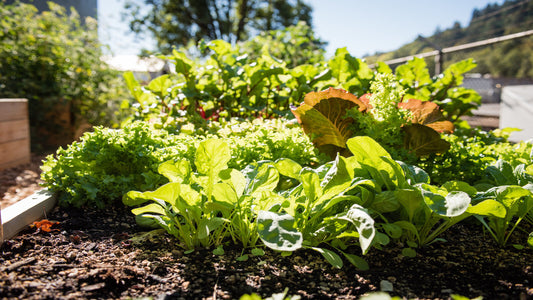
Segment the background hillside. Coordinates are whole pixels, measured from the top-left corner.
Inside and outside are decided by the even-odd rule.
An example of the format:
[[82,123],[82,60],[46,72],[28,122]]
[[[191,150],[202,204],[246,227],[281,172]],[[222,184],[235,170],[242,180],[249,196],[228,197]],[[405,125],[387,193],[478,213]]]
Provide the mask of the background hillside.
[[[501,5],[491,4],[480,10],[474,10],[468,26],[463,28],[458,21],[452,27],[444,30],[437,28],[431,37],[419,37],[414,41],[401,47],[395,51],[384,53],[378,53],[374,55],[365,57],[366,61],[371,64],[379,61],[383,61],[435,50],[435,46],[442,48],[460,45],[533,29],[533,0],[508,0]],[[533,78],[533,35],[513,40],[461,51],[444,54],[444,68],[453,63],[466,58],[474,58],[479,65],[472,72],[484,74],[489,74],[494,77]],[[426,60],[430,69],[434,70],[434,58],[429,56]]]

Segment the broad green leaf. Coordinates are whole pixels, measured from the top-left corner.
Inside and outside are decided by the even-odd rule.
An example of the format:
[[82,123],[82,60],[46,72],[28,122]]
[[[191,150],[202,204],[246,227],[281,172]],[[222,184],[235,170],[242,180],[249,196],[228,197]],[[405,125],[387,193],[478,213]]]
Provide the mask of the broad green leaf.
[[442,153],[446,151],[450,148],[450,143],[442,139],[439,133],[433,129],[427,126],[418,124],[411,124],[402,127],[405,134],[404,139],[404,147],[414,154],[418,157],[428,155],[434,153]]
[[414,216],[417,210],[420,209],[423,203],[424,199],[420,191],[416,190],[403,190],[405,189],[397,191],[396,196],[399,203],[403,206],[407,213],[409,217],[409,221],[413,221]]
[[416,257],[416,251],[414,249],[410,248],[403,248],[402,251],[402,255],[406,256],[407,257],[412,257],[410,258]]
[[265,255],[265,251],[262,249],[258,248],[254,248],[251,250],[251,254],[255,256],[261,256]]
[[471,197],[476,195],[478,190],[467,183],[462,181],[448,181],[442,185],[442,188],[445,188],[448,192],[455,191],[462,191],[466,193]]
[[406,180],[408,180],[409,184],[413,185],[419,183],[425,183],[429,184],[430,182],[430,178],[426,171],[425,171],[417,166],[407,164],[403,162],[399,161],[396,162],[400,165],[404,172],[406,177]]
[[514,171],[512,167],[509,163],[505,161],[500,159],[493,165],[486,168],[486,172],[491,175],[497,185],[508,185],[517,184],[517,181],[514,175]]
[[[359,163],[371,174],[372,178],[377,181],[380,185],[385,186],[390,190],[396,189],[400,183],[406,181],[399,165],[394,165],[395,161],[391,163],[392,159],[390,155],[381,145],[371,138],[367,136],[357,136],[347,140],[347,146]],[[398,177],[399,174],[402,177]]]
[[309,168],[303,168],[300,174],[301,181],[303,188],[305,194],[307,198],[311,203],[315,202],[318,198],[322,196],[323,191],[320,185],[320,180],[318,174],[313,170]]
[[376,234],[374,240],[376,244],[383,245],[387,245],[390,243],[390,239],[389,236],[380,232],[376,232]]
[[[264,191],[259,194],[260,193],[255,193],[253,198],[254,202],[254,207],[253,207],[255,211],[264,210],[271,210],[273,206],[279,205],[285,201],[286,201],[286,199],[280,195],[274,192],[266,191]],[[292,213],[293,212],[289,209],[285,209],[288,213]]]
[[443,197],[442,195],[436,194],[422,189],[422,193],[425,202],[432,211],[442,216],[451,217],[456,217],[464,213],[468,208],[470,204],[471,200],[467,193],[460,191],[454,191],[450,192],[447,196]]
[[527,244],[529,245],[529,247],[533,249],[533,232],[531,232],[531,234],[530,232],[527,240]]
[[375,195],[375,198],[370,207],[380,213],[385,213],[392,212],[398,210],[401,206],[398,200],[396,191],[385,191]]
[[124,204],[128,206],[136,206],[144,203],[153,199],[145,195],[145,193],[137,191],[130,191],[123,196],[122,200],[123,204]]
[[408,221],[397,221],[393,223],[417,238],[418,240],[419,236],[418,229],[416,228],[414,224]]
[[264,163],[259,165],[253,164],[248,166],[243,170],[244,176],[246,180],[246,187],[244,190],[244,195],[249,195],[256,196],[264,192],[268,192],[273,191],[277,187],[279,180],[279,173],[273,165],[269,163]]
[[522,197],[527,197],[532,195],[530,191],[519,186],[501,186],[496,189],[496,200],[503,204],[509,210],[516,210],[519,203]]
[[223,182],[219,182],[214,185],[212,194],[215,199],[220,202],[229,203],[227,204],[235,205],[237,202],[239,197],[238,196],[236,192],[233,188],[233,187],[228,184]]
[[416,57],[406,63],[399,66],[395,69],[395,73],[396,77],[401,78],[401,83],[410,87],[413,86],[421,86],[433,83],[432,82],[426,63],[424,59]]
[[130,71],[126,71],[123,75],[124,78],[127,86],[130,92],[138,102],[142,104],[140,100],[141,96],[143,93],[142,89],[139,83],[135,78],[132,72]]
[[349,262],[359,270],[360,270],[364,271],[369,270],[369,266],[367,262],[362,257],[352,254],[347,254],[349,253],[342,252],[342,253]]
[[160,226],[158,222],[151,217],[148,217],[142,215],[142,214],[140,215],[135,215],[135,219],[136,223],[137,224],[141,227],[146,228],[151,228],[153,229],[160,228]]
[[347,141],[347,145],[349,149],[359,162],[364,163],[368,165],[377,165],[381,164],[381,159],[379,158],[383,156],[391,158],[390,154],[377,142],[370,137],[366,136],[358,136],[351,138]]
[[272,249],[282,251],[294,251],[302,247],[303,238],[301,233],[295,228],[295,219],[291,215],[261,210],[257,215],[257,229],[260,238],[266,246]]
[[172,205],[176,205],[176,201],[177,201],[180,195],[181,184],[176,182],[170,182],[160,187],[154,191],[149,191],[144,193],[144,197],[157,200],[161,200]]
[[189,75],[189,71],[191,70],[193,63],[183,52],[180,52],[174,49],[172,52],[173,56],[172,59],[174,60],[175,64],[175,69],[178,74],[184,74],[187,79]]
[[215,255],[221,256],[219,255],[224,255],[225,252],[222,245],[220,245],[211,252]]
[[184,201],[188,206],[193,207],[199,207],[202,200],[202,195],[189,185],[184,184],[180,184],[180,199]]
[[361,199],[359,197],[351,195],[345,195],[341,196],[336,196],[332,198],[326,199],[324,198],[323,202],[319,205],[313,207],[312,214],[313,219],[316,219],[323,215],[322,214],[327,212],[327,210],[331,208],[335,205],[337,204],[345,201],[356,204],[361,203]]
[[285,176],[296,179],[299,179],[299,174],[302,168],[302,166],[294,161],[290,159],[284,158],[282,158],[277,160],[274,164],[279,173]]
[[159,165],[158,169],[158,173],[164,176],[171,182],[187,183],[189,182],[192,171],[189,160],[181,160],[175,163],[172,161],[167,161]]
[[207,46],[212,50],[218,55],[222,55],[231,52],[232,50],[231,44],[223,40],[217,39],[219,40],[214,40],[209,42]]
[[197,148],[195,160],[195,164],[199,173],[207,175],[212,174],[217,174],[222,170],[227,168],[227,164],[231,158],[231,153],[228,144],[223,141],[219,139],[209,139],[201,142]]
[[209,219],[203,218],[202,218],[198,225],[198,238],[200,239],[204,239],[208,237],[210,233],[211,232],[219,227],[224,223],[224,219],[218,217],[214,217]]
[[227,183],[228,184],[233,187],[233,188],[237,194],[238,197],[242,197],[244,190],[246,186],[246,178],[241,172],[234,169],[225,169],[220,172],[219,175],[223,182]]
[[249,258],[247,254],[243,254],[245,255],[242,255],[236,258],[237,261],[247,261]]
[[366,254],[370,247],[375,235],[374,219],[371,217],[363,207],[355,203],[348,211],[346,215],[346,219],[353,223],[357,230],[359,234],[359,241],[363,254]]
[[339,255],[332,251],[327,249],[315,247],[310,248],[320,253],[333,267],[341,269],[343,265],[343,262]]
[[161,96],[163,97],[169,94],[169,90],[172,85],[172,81],[169,79],[169,75],[165,74],[167,75],[162,75],[152,80],[147,86],[147,88],[156,94]]
[[160,205],[155,203],[152,203],[145,206],[137,208],[131,210],[134,215],[147,214],[145,213],[151,214],[149,213],[154,213],[162,215],[165,215],[166,213],[165,208]]
[[346,117],[346,111],[356,107],[361,111],[366,110],[366,105],[362,102],[354,95],[343,90],[330,88],[321,92],[313,92],[309,93],[305,96],[304,101],[300,106],[292,111],[298,121],[302,126],[305,133],[310,136],[314,145],[322,151],[326,149],[328,155],[335,157],[336,153],[346,148],[346,142],[353,134],[349,127],[355,121],[350,117]]
[[386,223],[382,225],[382,226],[387,235],[394,239],[397,239],[401,237],[402,235],[402,228],[396,224]]
[[505,218],[506,214],[506,208],[499,202],[495,200],[491,199],[487,199],[473,206],[470,206],[467,210],[468,213],[483,216],[493,217],[500,218]]
[[[345,158],[341,156],[337,155],[334,163],[330,169],[326,174],[324,178],[320,184],[323,189],[323,193],[320,197],[320,201],[324,201],[328,199],[332,198],[338,195],[349,187],[351,186],[352,181],[354,173],[353,169],[349,168]],[[317,206],[320,203],[316,203]]]

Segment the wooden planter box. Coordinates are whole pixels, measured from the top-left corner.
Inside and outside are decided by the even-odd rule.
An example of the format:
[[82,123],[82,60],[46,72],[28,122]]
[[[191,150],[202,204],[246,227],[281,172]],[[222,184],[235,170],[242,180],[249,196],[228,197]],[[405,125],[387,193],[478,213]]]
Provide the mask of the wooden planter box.
[[22,164],[30,162],[30,136],[28,110],[28,99],[0,99],[0,170],[16,166]]

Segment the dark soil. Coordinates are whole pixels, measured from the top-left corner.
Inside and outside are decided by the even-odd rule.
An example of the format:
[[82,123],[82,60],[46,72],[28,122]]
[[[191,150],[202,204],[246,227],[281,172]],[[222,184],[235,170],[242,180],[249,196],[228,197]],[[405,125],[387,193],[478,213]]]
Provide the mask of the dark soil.
[[[409,298],[432,299],[449,299],[453,293],[473,298],[481,296],[485,299],[533,299],[533,249],[516,249],[512,244],[525,244],[527,233],[533,231],[533,226],[527,225],[526,232],[516,231],[510,246],[500,249],[476,222],[464,222],[453,227],[443,235],[447,242],[438,242],[418,250],[414,259],[401,255],[402,245],[390,245],[381,250],[373,248],[365,257],[371,268],[367,271],[358,271],[346,261],[343,269],[334,269],[317,253],[311,250],[298,251],[287,257],[268,250],[264,256],[250,256],[247,261],[236,261],[244,253],[238,246],[224,245],[225,255],[215,256],[210,249],[200,249],[188,254],[179,248],[173,238],[166,234],[143,234],[143,230],[135,225],[134,217],[126,207],[116,207],[101,211],[90,209],[68,209],[56,208],[47,218],[58,222],[49,233],[31,227],[10,240],[5,241],[0,248],[0,299],[106,299],[152,297],[156,299],[235,299],[246,293],[257,293],[265,298],[288,289],[288,295],[297,295],[304,299],[356,299],[361,295],[382,290],[393,290],[389,294]],[[3,204],[8,200],[15,201],[38,189],[38,165],[43,156],[34,156],[32,164],[0,172],[0,182]]]
[[[342,270],[332,268],[320,255],[311,250],[298,251],[287,257],[268,250],[264,256],[252,256],[246,261],[236,261],[243,251],[237,247],[225,246],[225,255],[215,256],[210,249],[201,249],[188,254],[178,247],[172,237],[166,234],[142,234],[128,209],[117,207],[103,211],[56,208],[47,218],[59,222],[50,233],[30,228],[18,236],[5,242],[0,249],[0,298],[39,299],[135,298],[148,297],[159,299],[235,299],[246,293],[257,293],[264,297],[287,290],[289,295],[298,295],[305,299],[321,299],[325,298],[354,299],[363,294],[376,291],[392,283],[392,294],[408,298],[448,299],[453,293],[473,298],[481,295],[486,299],[533,299],[533,251],[529,249],[519,250],[512,246],[503,249],[496,246],[490,237],[484,235],[477,223],[464,223],[451,228],[444,237],[448,242],[438,242],[419,250],[415,258],[401,256],[401,248],[398,244],[382,250],[374,249],[365,257],[371,268],[367,271],[359,271],[347,264]],[[518,232],[515,242],[524,241],[526,235]]]

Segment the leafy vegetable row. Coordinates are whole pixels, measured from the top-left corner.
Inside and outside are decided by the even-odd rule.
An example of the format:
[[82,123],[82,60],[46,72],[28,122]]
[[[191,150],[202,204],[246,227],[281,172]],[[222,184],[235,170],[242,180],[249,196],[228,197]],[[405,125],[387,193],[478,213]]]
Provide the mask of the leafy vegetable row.
[[[498,186],[481,191],[464,182],[450,181],[439,187],[429,184],[429,175],[421,169],[392,159],[388,152],[371,138],[362,136],[348,139],[347,146],[354,156],[347,157],[337,156],[335,160],[315,168],[305,167],[289,159],[252,163],[241,171],[227,167],[231,158],[229,145],[220,139],[209,139],[201,142],[195,156],[196,172],[188,159],[160,164],[159,172],[171,181],[152,192],[129,191],[123,198],[124,204],[137,207],[132,210],[141,223],[161,226],[177,238],[180,246],[186,249],[221,246],[230,239],[246,248],[258,247],[258,240],[271,249],[288,252],[304,248],[319,251],[334,267],[342,267],[341,255],[358,268],[364,269],[368,267],[365,261],[352,250],[357,245],[363,255],[372,247],[386,246],[391,240],[404,242],[407,246],[403,251],[404,255],[414,255],[415,249],[438,240],[441,234],[455,224],[474,215],[487,229],[500,245],[505,245],[513,231],[533,208],[533,176],[523,173],[529,182],[523,186],[517,185]],[[289,187],[279,188],[280,178],[288,178],[294,183]],[[528,242],[533,248],[533,235]]]

